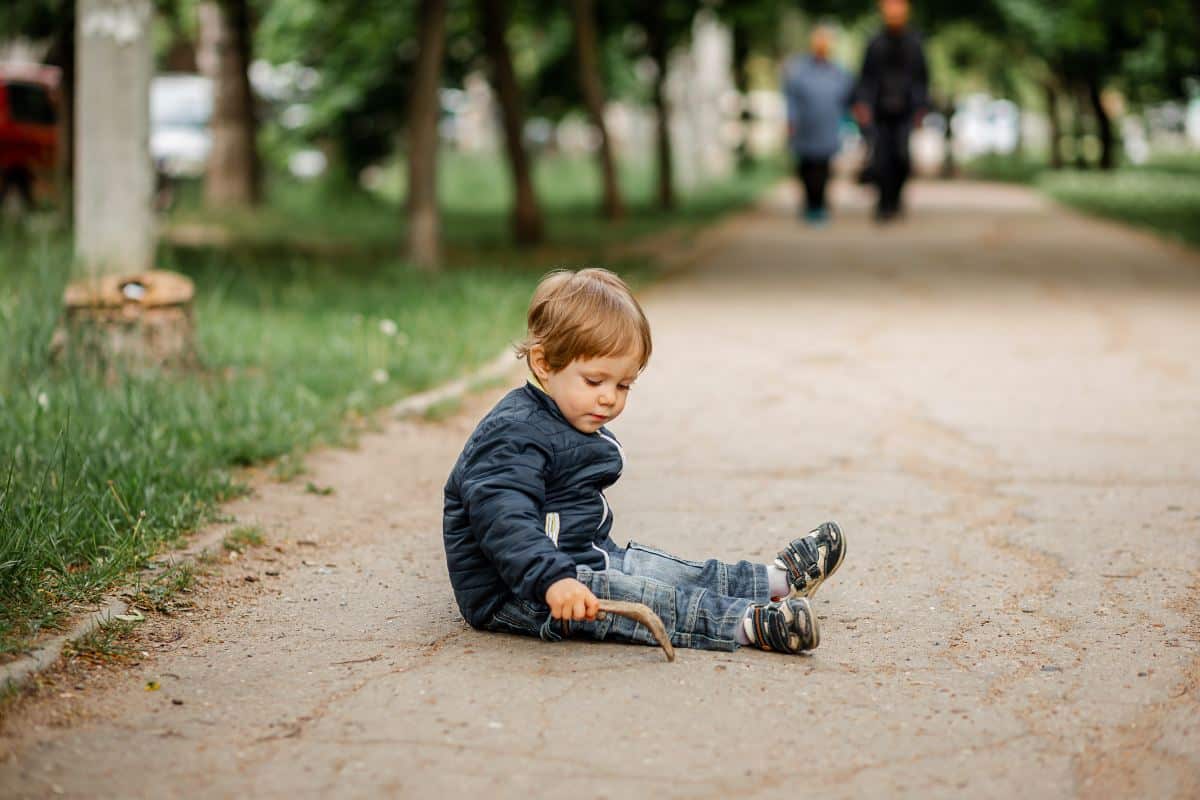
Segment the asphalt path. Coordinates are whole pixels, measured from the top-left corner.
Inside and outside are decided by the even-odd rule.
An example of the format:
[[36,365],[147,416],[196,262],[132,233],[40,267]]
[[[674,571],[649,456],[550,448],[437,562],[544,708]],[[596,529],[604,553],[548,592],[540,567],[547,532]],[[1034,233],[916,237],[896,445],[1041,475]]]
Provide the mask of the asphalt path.
[[[1022,189],[964,183],[914,185],[907,220],[877,229],[857,188],[839,185],[834,225],[815,231],[796,221],[789,187],[705,234],[697,257],[643,297],[655,334],[655,356],[615,427],[630,461],[611,493],[616,535],[693,557],[770,559],[783,543],[824,519],[839,520],[849,539],[847,562],[816,596],[823,643],[811,656],[681,651],[674,665],[650,648],[574,641],[558,644],[469,630],[453,608],[440,541],[440,491],[447,472],[472,426],[502,390],[492,390],[442,422],[396,422],[351,450],[320,452],[300,482],[267,485],[229,511],[266,528],[270,542],[207,578],[190,613],[146,622],[136,662],[96,677],[67,677],[15,711],[0,734],[0,795],[7,797],[705,797],[1198,797],[1200,785],[1200,256],[1140,233],[1069,213]],[[308,480],[336,491],[327,497],[303,491]]]

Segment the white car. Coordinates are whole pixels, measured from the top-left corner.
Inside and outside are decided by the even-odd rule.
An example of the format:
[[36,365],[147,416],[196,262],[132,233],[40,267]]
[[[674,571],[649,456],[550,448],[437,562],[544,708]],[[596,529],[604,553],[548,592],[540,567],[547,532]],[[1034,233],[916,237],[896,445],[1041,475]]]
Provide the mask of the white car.
[[213,104],[213,85],[209,78],[193,74],[164,74],[152,78],[150,93],[150,151],[158,170],[170,177],[197,177],[203,175],[212,144],[210,128]]

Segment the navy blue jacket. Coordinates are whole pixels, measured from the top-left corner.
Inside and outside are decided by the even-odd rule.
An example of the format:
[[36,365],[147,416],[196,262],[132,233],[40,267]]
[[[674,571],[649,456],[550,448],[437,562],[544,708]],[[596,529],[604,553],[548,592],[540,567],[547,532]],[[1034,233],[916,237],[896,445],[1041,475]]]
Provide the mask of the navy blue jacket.
[[558,579],[576,576],[576,564],[599,570],[608,568],[612,515],[602,491],[619,479],[625,459],[619,443],[605,427],[590,435],[571,427],[551,397],[530,383],[509,393],[486,415],[469,438],[444,487],[443,535],[450,579],[460,611],[470,625],[481,628],[510,596],[543,604],[547,588]]

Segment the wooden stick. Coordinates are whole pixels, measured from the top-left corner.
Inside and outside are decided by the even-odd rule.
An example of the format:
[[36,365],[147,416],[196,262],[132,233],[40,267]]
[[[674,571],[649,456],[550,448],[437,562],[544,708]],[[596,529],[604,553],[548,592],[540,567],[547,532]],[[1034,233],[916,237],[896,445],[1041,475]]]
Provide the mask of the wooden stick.
[[675,658],[675,652],[662,620],[647,605],[639,603],[606,599],[601,598],[599,601],[600,611],[596,618],[602,621],[607,613],[616,614],[635,621],[648,629],[662,648],[669,662],[673,662]]

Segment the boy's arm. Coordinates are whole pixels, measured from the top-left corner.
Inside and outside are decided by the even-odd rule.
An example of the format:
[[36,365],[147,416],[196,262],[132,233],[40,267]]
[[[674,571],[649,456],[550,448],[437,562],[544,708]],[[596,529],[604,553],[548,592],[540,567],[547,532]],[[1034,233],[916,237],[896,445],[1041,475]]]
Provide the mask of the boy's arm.
[[477,444],[464,464],[461,484],[463,501],[483,553],[496,567],[504,581],[518,597],[545,604],[547,589],[558,580],[576,577],[576,568],[573,559],[559,551],[543,531],[542,511],[545,500],[544,471],[550,459],[550,452],[540,441],[536,432],[521,424],[508,424],[498,429]]

